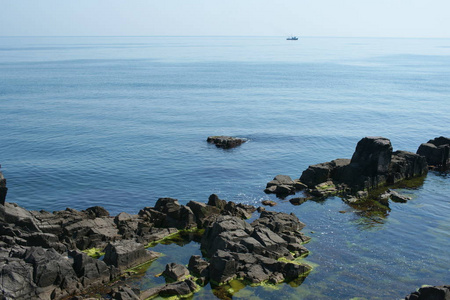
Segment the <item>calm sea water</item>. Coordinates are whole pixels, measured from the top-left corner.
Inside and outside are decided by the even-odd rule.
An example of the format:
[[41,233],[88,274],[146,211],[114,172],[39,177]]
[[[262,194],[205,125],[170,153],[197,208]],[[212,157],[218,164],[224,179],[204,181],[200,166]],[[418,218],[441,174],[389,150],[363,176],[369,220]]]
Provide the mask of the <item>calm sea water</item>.
[[[350,158],[358,141],[365,136],[383,136],[390,139],[394,148],[415,152],[420,144],[439,135],[450,136],[450,39],[301,38],[298,42],[278,37],[0,37],[0,162],[9,187],[7,199],[29,209],[61,210],[70,207],[81,209],[96,205],[104,206],[113,214],[123,211],[135,213],[144,206],[152,206],[159,197],[174,197],[185,203],[191,200],[205,202],[212,192],[224,199],[256,205],[265,198],[278,201],[275,210],[295,213],[308,226],[304,231],[314,238],[307,246],[312,252],[307,261],[316,267],[301,286],[295,287],[285,284],[273,289],[261,287],[240,289],[233,297],[237,299],[259,298],[348,299],[356,297],[371,299],[399,299],[423,284],[448,284],[450,280],[450,193],[449,178],[431,173],[417,190],[404,190],[414,198],[406,204],[391,203],[391,212],[378,216],[368,216],[347,206],[336,197],[321,203],[311,202],[295,207],[288,202],[263,193],[264,185],[277,174],[287,174],[297,179],[308,165],[339,158]],[[249,142],[236,149],[223,151],[205,143],[208,135],[231,135],[249,138]],[[167,259],[187,264],[190,255],[198,252],[198,245],[192,243],[182,248],[174,245],[158,247],[169,254]],[[145,286],[153,284],[151,272],[161,272],[155,263],[139,283]],[[196,298],[215,298],[210,290],[206,289]]]

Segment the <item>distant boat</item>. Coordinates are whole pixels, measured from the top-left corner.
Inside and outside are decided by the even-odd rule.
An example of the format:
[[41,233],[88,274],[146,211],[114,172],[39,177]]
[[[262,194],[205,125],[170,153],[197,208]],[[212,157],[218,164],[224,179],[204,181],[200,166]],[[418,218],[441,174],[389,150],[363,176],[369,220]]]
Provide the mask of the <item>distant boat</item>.
[[294,36],[291,36],[286,39],[287,40],[298,40],[298,37]]

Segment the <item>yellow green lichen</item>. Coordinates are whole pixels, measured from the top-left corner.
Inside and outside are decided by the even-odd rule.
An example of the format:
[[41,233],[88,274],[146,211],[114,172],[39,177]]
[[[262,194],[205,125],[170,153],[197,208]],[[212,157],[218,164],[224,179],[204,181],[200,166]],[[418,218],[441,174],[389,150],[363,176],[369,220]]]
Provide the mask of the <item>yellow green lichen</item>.
[[82,252],[87,254],[89,256],[93,258],[99,259],[97,258],[99,258],[105,254],[106,253],[101,251],[104,249],[93,247],[95,248],[93,248],[82,250]]

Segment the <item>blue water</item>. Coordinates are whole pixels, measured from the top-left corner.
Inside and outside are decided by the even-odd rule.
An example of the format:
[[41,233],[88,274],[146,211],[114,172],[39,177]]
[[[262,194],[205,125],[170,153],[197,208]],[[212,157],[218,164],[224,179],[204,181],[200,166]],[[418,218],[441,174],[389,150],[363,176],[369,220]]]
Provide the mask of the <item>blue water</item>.
[[[246,288],[235,294],[236,298],[262,293],[265,298],[297,294],[306,299],[364,297],[372,299],[400,298],[423,284],[448,284],[450,280],[450,222],[449,177],[430,174],[419,189],[405,191],[413,196],[413,200],[405,204],[391,204],[391,212],[380,218],[363,216],[335,198],[322,203],[308,202],[298,207],[263,193],[264,185],[277,174],[285,174],[297,179],[308,165],[339,158],[350,158],[358,141],[365,136],[383,136],[390,139],[394,148],[415,152],[420,144],[440,135],[450,136],[450,39],[301,38],[298,42],[275,37],[0,37],[0,162],[9,187],[7,199],[29,209],[63,210],[67,207],[82,209],[96,205],[104,206],[113,214],[123,211],[135,213],[144,206],[152,206],[159,197],[174,197],[185,203],[191,200],[205,202],[212,192],[224,199],[256,205],[263,199],[272,199],[279,203],[274,209],[294,213],[309,226],[304,230],[314,238],[307,246],[312,252],[308,259],[316,268],[299,288],[283,285],[276,293],[258,288]],[[209,135],[230,135],[248,138],[249,142],[238,148],[225,151],[205,143]]]

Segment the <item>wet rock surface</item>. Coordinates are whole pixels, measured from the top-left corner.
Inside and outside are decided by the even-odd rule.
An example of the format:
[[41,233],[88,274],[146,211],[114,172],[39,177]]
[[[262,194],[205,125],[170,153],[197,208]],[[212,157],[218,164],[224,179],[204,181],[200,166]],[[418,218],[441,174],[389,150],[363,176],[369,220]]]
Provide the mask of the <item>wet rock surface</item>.
[[416,153],[426,158],[427,162],[432,168],[436,168],[442,171],[447,171],[450,166],[450,158],[449,154],[450,150],[450,138],[445,137],[441,136],[420,145]]
[[218,284],[222,284],[236,278],[243,279],[252,283],[260,283],[265,281],[280,282],[292,280],[308,273],[311,267],[293,261],[294,259],[307,254],[308,251],[302,244],[310,239],[299,231],[305,226],[293,215],[263,211],[260,218],[249,224],[239,218],[231,216],[221,216],[213,223],[209,225],[206,229],[201,242],[201,249],[209,259],[209,267],[210,280]]
[[[157,201],[154,207],[145,207],[136,215],[121,213],[115,217],[110,215],[104,208],[96,206],[82,211],[68,209],[51,213],[44,211],[29,211],[13,203],[6,202],[0,206],[0,269],[3,279],[1,289],[2,295],[8,299],[59,299],[75,294],[81,293],[87,289],[103,285],[120,276],[125,270],[157,258],[158,254],[145,249],[146,245],[156,242],[182,230],[194,230],[208,226],[221,216],[247,218],[255,211],[255,207],[221,200],[217,195],[211,195],[207,204],[192,201],[187,205],[180,205],[176,199],[162,198]],[[178,283],[167,285],[157,292],[161,295],[174,295],[179,291],[182,296],[190,293],[198,287],[187,279],[179,283],[184,277],[179,275],[176,267],[166,275]],[[191,268],[206,283],[209,279],[208,268],[204,267],[204,261],[192,262]],[[111,295],[120,299],[127,297],[133,297],[130,289],[114,290]],[[103,260],[91,257],[81,251],[90,251],[95,248],[96,253],[104,254]],[[183,267],[184,275],[189,275],[188,269]]]
[[[286,176],[278,176],[268,183],[265,192],[274,193],[278,196],[294,193],[303,188],[306,192],[306,197],[294,198],[290,200],[292,204],[297,205],[302,204],[303,200],[311,197],[324,198],[335,195],[344,197],[346,202],[353,203],[363,200],[368,196],[361,193],[399,183],[406,179],[424,176],[428,169],[427,159],[423,156],[405,151],[393,151],[391,143],[386,137],[365,137],[358,142],[354,153],[351,159],[338,159],[310,166],[302,172],[299,180],[292,180]],[[392,193],[391,199],[395,198],[401,201],[406,198],[399,199]]]
[[405,300],[450,300],[450,285],[447,285],[443,286],[429,286],[420,288],[418,291],[414,292],[409,295],[405,297]]
[[207,138],[207,142],[213,144],[217,147],[219,148],[228,149],[233,148],[239,146],[247,141],[247,139],[234,137],[228,136],[211,136]]

